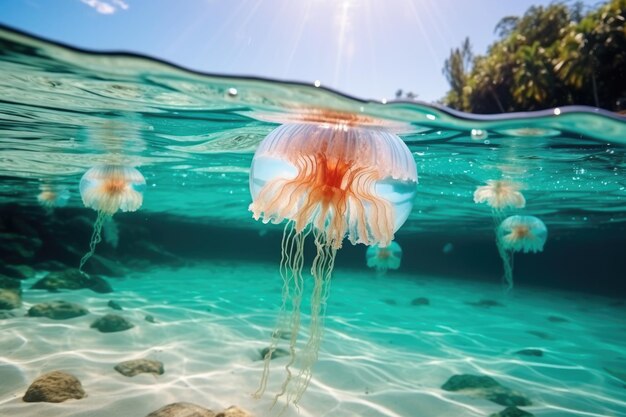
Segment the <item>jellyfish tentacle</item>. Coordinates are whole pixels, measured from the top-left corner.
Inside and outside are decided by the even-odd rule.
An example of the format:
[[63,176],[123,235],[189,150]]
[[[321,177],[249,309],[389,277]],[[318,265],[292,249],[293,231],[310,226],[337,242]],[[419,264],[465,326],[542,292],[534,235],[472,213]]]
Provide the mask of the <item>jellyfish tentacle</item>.
[[513,288],[513,254],[506,250],[503,244],[502,238],[497,236],[496,239],[496,245],[500,256],[503,262],[504,272],[505,291],[508,292]]
[[[302,271],[304,260],[303,254],[304,248],[304,242],[311,229],[308,229],[303,233],[296,232],[295,224],[291,226],[295,232],[293,236],[295,244],[293,247],[295,250],[291,252],[291,264],[285,267],[289,275],[293,278],[292,282],[294,286],[291,298],[292,310],[290,318],[290,325],[291,333],[289,341],[289,348],[290,358],[284,369],[287,375],[281,387],[280,391],[276,394],[272,403],[272,408],[276,405],[279,399],[287,392],[293,377],[293,372],[291,369],[299,357],[296,353],[296,345],[299,332],[301,319],[300,312],[300,308],[304,283],[302,275]],[[266,362],[264,372],[265,385],[269,372],[269,361],[271,357],[266,356]],[[281,413],[285,410],[290,401],[287,401]],[[264,390],[264,387],[262,392],[260,389],[257,393],[260,396]],[[294,222],[287,222],[289,224]]]
[[97,244],[102,240],[101,232],[103,225],[108,218],[111,216],[105,212],[99,211],[95,222],[93,228],[92,235],[90,241],[90,248],[88,252],[81,258],[78,270],[82,272],[84,264],[94,255]]
[[332,272],[336,255],[337,249],[332,246],[323,232],[314,229],[314,240],[317,251],[311,269],[311,273],[314,279],[314,286],[311,298],[311,312],[309,337],[305,345],[300,352],[301,360],[301,368],[288,395],[288,402],[292,402],[297,405],[309,384],[312,377],[312,368],[317,359],[323,333],[325,312],[327,300],[330,292],[330,285]]
[[[291,372],[290,368],[296,360],[295,348],[300,326],[300,306],[302,298],[303,286],[302,272],[304,260],[304,241],[309,232],[301,233],[297,232],[293,222],[287,222],[285,226],[281,245],[283,249],[279,271],[283,281],[282,299],[281,310],[268,352],[264,358],[264,366],[260,386],[252,396],[259,398],[266,390],[269,375],[271,358],[278,345],[281,333],[284,328],[285,321],[289,321],[289,326],[291,333],[289,342],[290,360],[285,368],[288,375],[287,379],[291,380]],[[287,302],[291,301],[291,313],[287,319]]]

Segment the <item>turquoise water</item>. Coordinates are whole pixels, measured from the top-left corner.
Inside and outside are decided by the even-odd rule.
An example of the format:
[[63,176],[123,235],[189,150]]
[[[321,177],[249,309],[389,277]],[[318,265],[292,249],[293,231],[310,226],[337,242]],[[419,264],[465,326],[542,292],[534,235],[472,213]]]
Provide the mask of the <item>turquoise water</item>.
[[[487,416],[506,407],[472,393],[447,391],[440,387],[454,374],[486,375],[530,398],[533,404],[519,407],[537,416],[626,416],[626,288],[623,278],[626,220],[626,118],[592,108],[562,108],[543,112],[486,117],[458,113],[425,103],[366,102],[310,85],[197,74],[150,59],[130,55],[86,53],[0,29],[0,197],[3,264],[29,266],[22,281],[22,304],[0,321],[0,416],[143,416],[170,402],[189,401],[217,411],[235,403],[256,416],[270,416],[271,395],[278,390],[284,358],[274,359],[268,395],[253,399],[263,369],[258,351],[268,345],[280,301],[281,282],[278,272],[281,226],[253,221],[250,212],[249,170],[256,147],[276,127],[322,108],[358,116],[366,120],[379,120],[402,138],[415,158],[419,180],[412,211],[397,236],[405,257],[400,269],[381,276],[365,266],[365,247],[347,244],[340,250],[327,309],[326,330],[311,384],[297,410],[289,407],[285,416]],[[100,294],[87,289],[54,293],[30,288],[51,270],[74,267],[86,249],[95,212],[84,207],[77,188],[82,175],[92,166],[113,161],[137,167],[147,180],[143,203],[139,212],[115,215],[98,249],[100,270],[115,291]],[[506,294],[501,285],[502,265],[495,247],[492,212],[472,199],[476,187],[503,177],[521,184],[527,207],[509,213],[538,216],[549,227],[545,252],[516,256],[516,289]],[[88,397],[56,404],[20,401],[31,381],[43,372],[60,369],[75,374],[82,382]],[[61,299],[88,307],[90,314],[62,321],[24,316],[34,304]],[[134,329],[104,335],[88,327],[95,318],[110,312],[109,299],[121,304]],[[164,362],[166,373],[128,378],[111,371],[116,362],[147,356]],[[63,196],[63,207],[43,209],[36,198],[48,188]],[[542,357],[516,354],[521,349],[541,349]],[[427,305],[412,301],[427,297]],[[157,323],[143,320],[149,313]]]

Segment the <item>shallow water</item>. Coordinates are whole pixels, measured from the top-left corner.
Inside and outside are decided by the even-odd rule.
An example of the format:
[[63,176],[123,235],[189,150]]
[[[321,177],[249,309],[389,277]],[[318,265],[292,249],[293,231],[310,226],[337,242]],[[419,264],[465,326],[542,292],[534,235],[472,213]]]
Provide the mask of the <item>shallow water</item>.
[[[267,416],[272,395],[252,400],[262,370],[259,351],[268,344],[280,300],[279,253],[281,227],[253,221],[250,214],[249,169],[256,146],[276,127],[311,109],[325,108],[384,120],[405,142],[416,159],[419,181],[413,211],[397,236],[405,255],[401,269],[380,277],[365,267],[365,247],[346,244],[339,254],[327,310],[326,331],[311,385],[301,401],[300,416],[486,416],[505,408],[491,401],[440,389],[453,374],[487,375],[530,398],[533,405],[521,408],[538,416],[626,416],[626,325],[624,269],[626,265],[626,120],[618,115],[588,108],[564,108],[539,113],[484,117],[457,113],[427,104],[365,102],[314,86],[196,74],[150,59],[127,55],[91,54],[48,43],[7,30],[0,30],[0,196],[3,263],[31,265],[35,274],[22,281],[22,305],[0,322],[0,416],[143,416],[169,402],[188,401],[218,410],[235,403],[257,416]],[[103,273],[116,291],[102,295],[86,289],[53,293],[29,288],[59,263],[75,268],[87,245],[94,212],[84,208],[78,193],[79,179],[91,166],[113,160],[138,167],[148,182],[140,212],[118,215],[96,252],[117,265]],[[500,284],[502,266],[495,250],[491,210],[473,202],[473,191],[486,180],[505,177],[522,183],[527,207],[510,213],[539,216],[550,230],[544,253],[516,256],[516,289],[505,295]],[[21,402],[21,398],[34,377],[57,368],[73,373],[83,382],[87,398],[58,404]],[[86,316],[61,321],[23,316],[34,304],[59,299],[80,303],[91,312]],[[165,362],[165,375],[127,378],[112,371],[116,362],[145,356]],[[134,329],[105,335],[88,327],[96,317],[112,311],[107,300],[119,301]],[[68,207],[45,211],[36,202],[42,186],[68,192]],[[18,256],[6,245],[22,237],[30,242]],[[530,348],[543,350],[541,357],[519,355],[514,352]],[[274,377],[285,363],[281,358],[272,361]],[[429,305],[411,305],[416,297],[428,297]],[[272,377],[268,393],[276,392],[280,380]],[[495,306],[472,305],[481,300],[497,301]],[[158,322],[146,323],[144,315],[152,314]],[[293,408],[284,415],[299,415]]]

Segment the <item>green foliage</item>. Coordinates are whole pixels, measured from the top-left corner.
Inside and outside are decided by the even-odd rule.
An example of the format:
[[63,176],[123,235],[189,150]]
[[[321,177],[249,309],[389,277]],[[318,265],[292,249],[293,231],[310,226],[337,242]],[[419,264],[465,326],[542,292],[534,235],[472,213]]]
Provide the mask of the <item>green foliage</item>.
[[444,62],[443,72],[451,87],[451,89],[445,100],[453,107],[461,108],[465,105],[464,101],[464,90],[467,84],[467,73],[473,59],[473,54],[469,38],[466,38],[461,47],[452,50],[449,58]]
[[611,0],[586,13],[581,3],[570,4],[554,3],[546,7],[536,6],[530,7],[522,17],[504,17],[494,30],[501,37],[489,47],[486,55],[473,56],[469,40],[465,40],[460,48],[453,49],[444,64],[443,71],[451,87],[443,100],[444,104],[457,109],[477,113],[492,113],[536,110],[571,104],[584,104],[617,110],[618,100],[626,98],[626,0]]

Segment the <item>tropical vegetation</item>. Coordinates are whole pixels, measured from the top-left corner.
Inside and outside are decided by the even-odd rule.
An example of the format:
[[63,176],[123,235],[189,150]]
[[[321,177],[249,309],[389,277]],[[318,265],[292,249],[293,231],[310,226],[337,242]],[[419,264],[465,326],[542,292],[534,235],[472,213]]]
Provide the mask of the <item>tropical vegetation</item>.
[[468,38],[457,48],[453,49],[444,64],[443,71],[450,85],[450,90],[442,100],[443,104],[459,110],[476,113],[498,113],[516,111],[529,111],[574,104],[587,105],[618,111],[626,109],[626,0],[609,0],[587,10],[582,3],[558,2],[545,6],[533,6],[521,17],[504,17],[494,29],[499,39],[492,44],[485,55],[474,55]]

